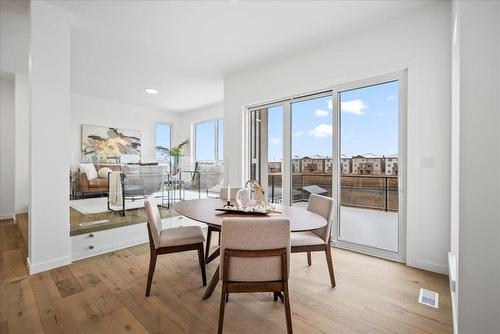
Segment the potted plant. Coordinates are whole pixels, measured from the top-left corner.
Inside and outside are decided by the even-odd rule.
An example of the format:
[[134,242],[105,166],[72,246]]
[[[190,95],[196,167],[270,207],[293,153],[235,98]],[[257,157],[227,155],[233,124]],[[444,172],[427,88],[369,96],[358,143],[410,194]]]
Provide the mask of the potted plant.
[[188,138],[176,146],[169,148],[168,148],[161,146],[156,146],[156,150],[163,156],[166,157],[170,157],[171,169],[172,176],[178,173],[179,171],[179,162],[180,158],[183,154],[182,152],[184,147],[190,142],[189,138]]

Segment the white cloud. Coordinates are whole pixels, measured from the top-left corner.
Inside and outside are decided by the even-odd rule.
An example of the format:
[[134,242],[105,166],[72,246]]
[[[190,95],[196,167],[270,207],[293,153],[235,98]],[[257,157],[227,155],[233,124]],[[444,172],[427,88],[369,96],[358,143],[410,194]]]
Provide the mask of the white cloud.
[[395,99],[395,96],[391,94],[391,96],[390,94],[387,98],[387,101],[390,101]]
[[320,117],[325,117],[329,115],[329,111],[321,109],[317,109],[315,112],[315,116]]
[[300,130],[302,131],[293,132],[292,135],[293,136],[298,136],[296,137],[300,136],[303,136],[304,132],[305,131]]
[[328,102],[328,109],[331,110],[333,109],[333,102],[334,101],[330,100]]
[[362,115],[364,114],[363,109],[367,108],[367,104],[366,106],[361,99],[355,99],[357,100],[345,101],[341,102],[341,110],[342,112],[351,113],[357,115]]
[[274,145],[278,145],[280,142],[280,138],[271,138],[270,140],[269,138],[269,143]]
[[384,115],[382,112],[377,112],[377,116],[381,118],[385,116]]
[[309,134],[317,138],[322,138],[330,136],[332,136],[333,130],[332,125],[326,124],[321,124],[317,126],[313,129],[314,130],[309,131]]

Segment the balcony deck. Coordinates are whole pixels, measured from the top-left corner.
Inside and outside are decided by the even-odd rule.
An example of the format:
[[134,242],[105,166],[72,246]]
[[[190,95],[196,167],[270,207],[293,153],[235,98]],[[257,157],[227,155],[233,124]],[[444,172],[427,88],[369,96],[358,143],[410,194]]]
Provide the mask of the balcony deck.
[[[398,252],[398,213],[395,212],[362,208],[357,208],[345,206],[341,206],[341,219],[339,240],[346,241],[353,243],[382,249],[395,252]],[[198,191],[190,190],[186,191],[185,199],[198,199]],[[295,206],[306,208],[308,202],[299,202],[292,204]],[[201,197],[206,199],[206,191],[202,190]]]
[[[398,212],[387,212],[378,210],[341,206],[340,221],[340,231],[339,240],[386,250],[394,252],[398,252]],[[293,204],[305,208],[307,204],[305,201]]]

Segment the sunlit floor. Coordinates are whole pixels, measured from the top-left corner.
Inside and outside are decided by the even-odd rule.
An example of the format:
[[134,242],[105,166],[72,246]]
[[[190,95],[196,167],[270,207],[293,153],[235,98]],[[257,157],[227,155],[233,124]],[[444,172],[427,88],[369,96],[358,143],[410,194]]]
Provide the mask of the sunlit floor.
[[[398,212],[388,212],[376,210],[341,206],[340,219],[340,232],[338,238],[339,240],[351,242],[356,244],[368,246],[396,252],[398,251]],[[293,205],[303,207],[307,207],[307,202],[298,202]]]

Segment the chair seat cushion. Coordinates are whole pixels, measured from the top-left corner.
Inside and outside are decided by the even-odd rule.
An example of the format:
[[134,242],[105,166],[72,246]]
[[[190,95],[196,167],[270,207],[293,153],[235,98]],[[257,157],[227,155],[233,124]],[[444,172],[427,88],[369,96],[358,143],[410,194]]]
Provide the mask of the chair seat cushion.
[[198,243],[202,243],[205,239],[202,230],[200,226],[180,226],[182,227],[171,228],[165,229],[161,231],[160,238],[160,247],[175,246],[185,245]]
[[291,235],[291,247],[297,246],[301,246],[320,245],[325,243],[325,241],[317,235],[315,233],[308,231],[304,232],[292,232]]

